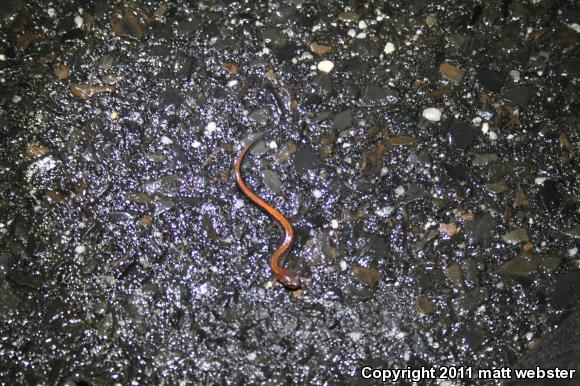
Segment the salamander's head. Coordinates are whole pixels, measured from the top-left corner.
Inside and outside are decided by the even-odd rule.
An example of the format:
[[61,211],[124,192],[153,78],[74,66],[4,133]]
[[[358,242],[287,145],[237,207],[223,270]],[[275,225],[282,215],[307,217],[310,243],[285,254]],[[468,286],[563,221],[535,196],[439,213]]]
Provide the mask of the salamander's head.
[[278,281],[286,287],[291,290],[295,290],[301,288],[301,280],[299,276],[295,272],[290,270],[284,269],[280,274],[276,275]]

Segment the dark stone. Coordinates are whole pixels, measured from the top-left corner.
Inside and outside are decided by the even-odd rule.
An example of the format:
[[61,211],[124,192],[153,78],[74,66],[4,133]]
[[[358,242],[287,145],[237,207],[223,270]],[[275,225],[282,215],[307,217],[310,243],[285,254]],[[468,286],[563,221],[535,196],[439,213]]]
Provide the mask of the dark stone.
[[382,87],[375,85],[368,85],[364,92],[362,99],[362,103],[366,105],[376,106],[387,105],[396,101],[398,94],[397,92],[392,90],[388,90]]
[[19,0],[0,0],[0,17],[5,21],[13,17],[23,6],[23,2]]
[[339,113],[334,117],[333,122],[333,127],[335,130],[342,131],[352,127],[354,121],[351,110],[346,110],[344,111]]
[[297,55],[298,47],[297,45],[292,43],[288,43],[274,50],[275,54],[279,61],[285,61],[290,59]]
[[546,180],[540,188],[538,193],[542,203],[547,209],[552,210],[557,208],[561,202],[561,196],[556,188],[556,186],[553,180]]
[[475,219],[465,224],[465,230],[467,235],[480,244],[484,244],[488,243],[492,236],[492,233],[497,225],[497,221],[489,214],[487,213],[481,217]]
[[463,149],[467,149],[473,142],[477,136],[480,132],[480,130],[469,122],[465,121],[457,121],[452,124],[450,131],[450,142],[459,148]]
[[313,170],[319,167],[321,163],[319,156],[308,146],[304,146],[298,150],[295,154],[293,159],[294,167],[297,173],[305,173],[309,171]]
[[510,90],[505,93],[505,97],[511,101],[515,105],[523,107],[527,106],[529,102],[535,95],[535,88],[531,86],[519,86]]
[[479,82],[483,87],[489,91],[494,92],[499,92],[505,83],[506,79],[505,75],[499,72],[486,69],[480,69],[477,74],[477,78]]
[[[577,385],[578,374],[580,374],[580,307],[560,322],[558,328],[542,337],[533,348],[522,356],[512,367],[516,369],[534,369],[537,367],[544,369],[553,369],[557,367],[561,369],[576,370],[574,378],[570,379],[562,379],[548,383],[545,379],[537,379],[515,380],[506,382],[506,385],[513,386],[542,386],[547,385],[570,386]],[[580,277],[576,277],[575,281],[578,282]]]
[[381,258],[386,258],[389,247],[384,236],[382,235],[374,234],[370,236],[369,245],[368,243],[369,248],[375,252],[376,257]]
[[461,347],[465,347],[473,351],[477,350],[485,340],[485,337],[482,332],[476,327],[471,325],[462,325],[457,331],[454,335],[454,337],[457,343],[456,344]]
[[558,275],[550,295],[553,306],[557,309],[562,310],[567,310],[572,308],[580,299],[580,271],[571,271],[573,272],[568,272]]

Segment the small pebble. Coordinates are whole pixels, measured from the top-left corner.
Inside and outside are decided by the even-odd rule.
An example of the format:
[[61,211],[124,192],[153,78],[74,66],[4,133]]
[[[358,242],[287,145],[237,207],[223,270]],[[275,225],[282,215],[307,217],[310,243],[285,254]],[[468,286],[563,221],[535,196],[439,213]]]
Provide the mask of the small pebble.
[[333,70],[334,66],[334,64],[332,61],[326,60],[322,60],[324,61],[319,62],[317,66],[317,69],[321,72],[325,73],[329,73]]
[[317,199],[321,198],[322,196],[322,192],[320,190],[316,189],[312,191],[313,196]]
[[390,54],[394,52],[395,51],[395,47],[393,43],[391,42],[387,42],[384,48],[384,53],[386,54]]
[[489,134],[490,140],[496,140],[498,139],[498,135],[494,131],[490,131]]
[[362,337],[362,334],[359,332],[352,332],[347,335],[355,342],[359,341]]
[[331,221],[330,225],[332,229],[337,229],[339,226],[338,220],[334,219],[332,220]]
[[430,107],[423,110],[422,116],[426,119],[433,122],[437,122],[440,121],[442,113],[439,109],[434,107]]
[[518,82],[520,81],[520,76],[521,78],[520,72],[516,70],[511,70],[509,74],[513,81],[517,83]]
[[113,121],[114,120],[118,119],[118,113],[116,112],[112,112],[110,113],[110,117]]
[[12,102],[15,103],[19,103],[22,99],[22,97],[18,95],[14,95],[12,99]]
[[401,185],[399,185],[395,190],[395,195],[398,197],[402,196],[405,192],[405,188]]
[[547,177],[537,177],[536,179],[535,177],[535,181],[534,179],[536,185],[542,185],[547,179]]
[[574,247],[570,249],[568,249],[568,253],[570,257],[573,257],[577,255],[578,251],[578,247]]
[[212,121],[208,123],[206,127],[206,135],[209,135],[218,130],[217,125],[215,122]]
[[164,145],[169,145],[173,144],[173,139],[172,141],[169,137],[165,136],[162,136],[161,139],[161,143]]
[[361,20],[360,22],[359,20],[358,27],[360,29],[366,29],[367,27],[367,23],[365,21]]
[[367,35],[366,32],[361,32],[356,35],[357,40],[358,39],[366,39]]
[[77,28],[81,28],[83,26],[84,22],[82,17],[80,16],[76,16],[74,19],[75,24]]
[[278,146],[276,142],[275,141],[271,141],[268,145],[270,149],[274,150],[278,148]]
[[357,34],[355,29],[350,29],[347,33],[349,37],[355,37],[356,35]]
[[488,122],[484,122],[482,125],[482,131],[485,135],[486,134],[489,132],[489,124]]
[[53,8],[48,8],[47,11],[48,16],[51,17],[55,17],[56,15],[56,10]]
[[345,271],[347,268],[348,267],[346,262],[343,260],[341,260],[340,263],[340,267],[341,271]]
[[194,140],[192,144],[192,147],[195,148],[199,148],[201,146],[201,142],[200,142],[196,140]]
[[75,247],[75,253],[78,254],[84,254],[86,251],[86,247],[83,245],[79,245]]

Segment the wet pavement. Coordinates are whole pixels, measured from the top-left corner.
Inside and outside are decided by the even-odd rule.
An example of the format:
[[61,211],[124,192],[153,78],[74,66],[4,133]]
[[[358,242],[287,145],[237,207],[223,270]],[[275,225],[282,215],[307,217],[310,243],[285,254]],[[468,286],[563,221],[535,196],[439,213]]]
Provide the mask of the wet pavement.
[[[56,2],[0,0],[0,380],[6,384],[375,384],[361,377],[362,366],[384,369],[452,368],[489,369],[538,363],[579,370],[578,347],[578,304],[580,291],[578,150],[580,90],[580,8],[571,1],[513,0],[494,1],[276,2],[207,1],[183,2],[62,1]],[[234,183],[233,165],[240,148],[262,134],[241,168],[250,187],[290,219],[298,237],[284,264],[303,276],[303,288],[292,292],[276,283],[268,263],[281,238],[275,222],[243,196]],[[417,384],[500,384],[500,380],[419,380]]]

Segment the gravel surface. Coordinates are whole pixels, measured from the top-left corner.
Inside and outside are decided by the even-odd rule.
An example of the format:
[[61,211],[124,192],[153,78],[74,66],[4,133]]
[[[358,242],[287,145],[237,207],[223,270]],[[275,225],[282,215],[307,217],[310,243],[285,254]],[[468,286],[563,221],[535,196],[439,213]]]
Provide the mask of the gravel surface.
[[[376,384],[360,376],[363,365],[379,369],[464,368],[471,370],[540,365],[580,369],[579,343],[578,301],[580,297],[579,206],[580,7],[573,1],[519,0],[481,1],[213,1],[188,2],[0,0],[0,383],[23,384]],[[298,238],[284,263],[305,278],[302,290],[290,291],[277,284],[267,262],[281,240],[276,224],[236,188],[232,167],[239,150],[259,133],[263,135],[242,165],[247,185],[291,220]],[[419,380],[415,384],[501,384],[501,380]]]

